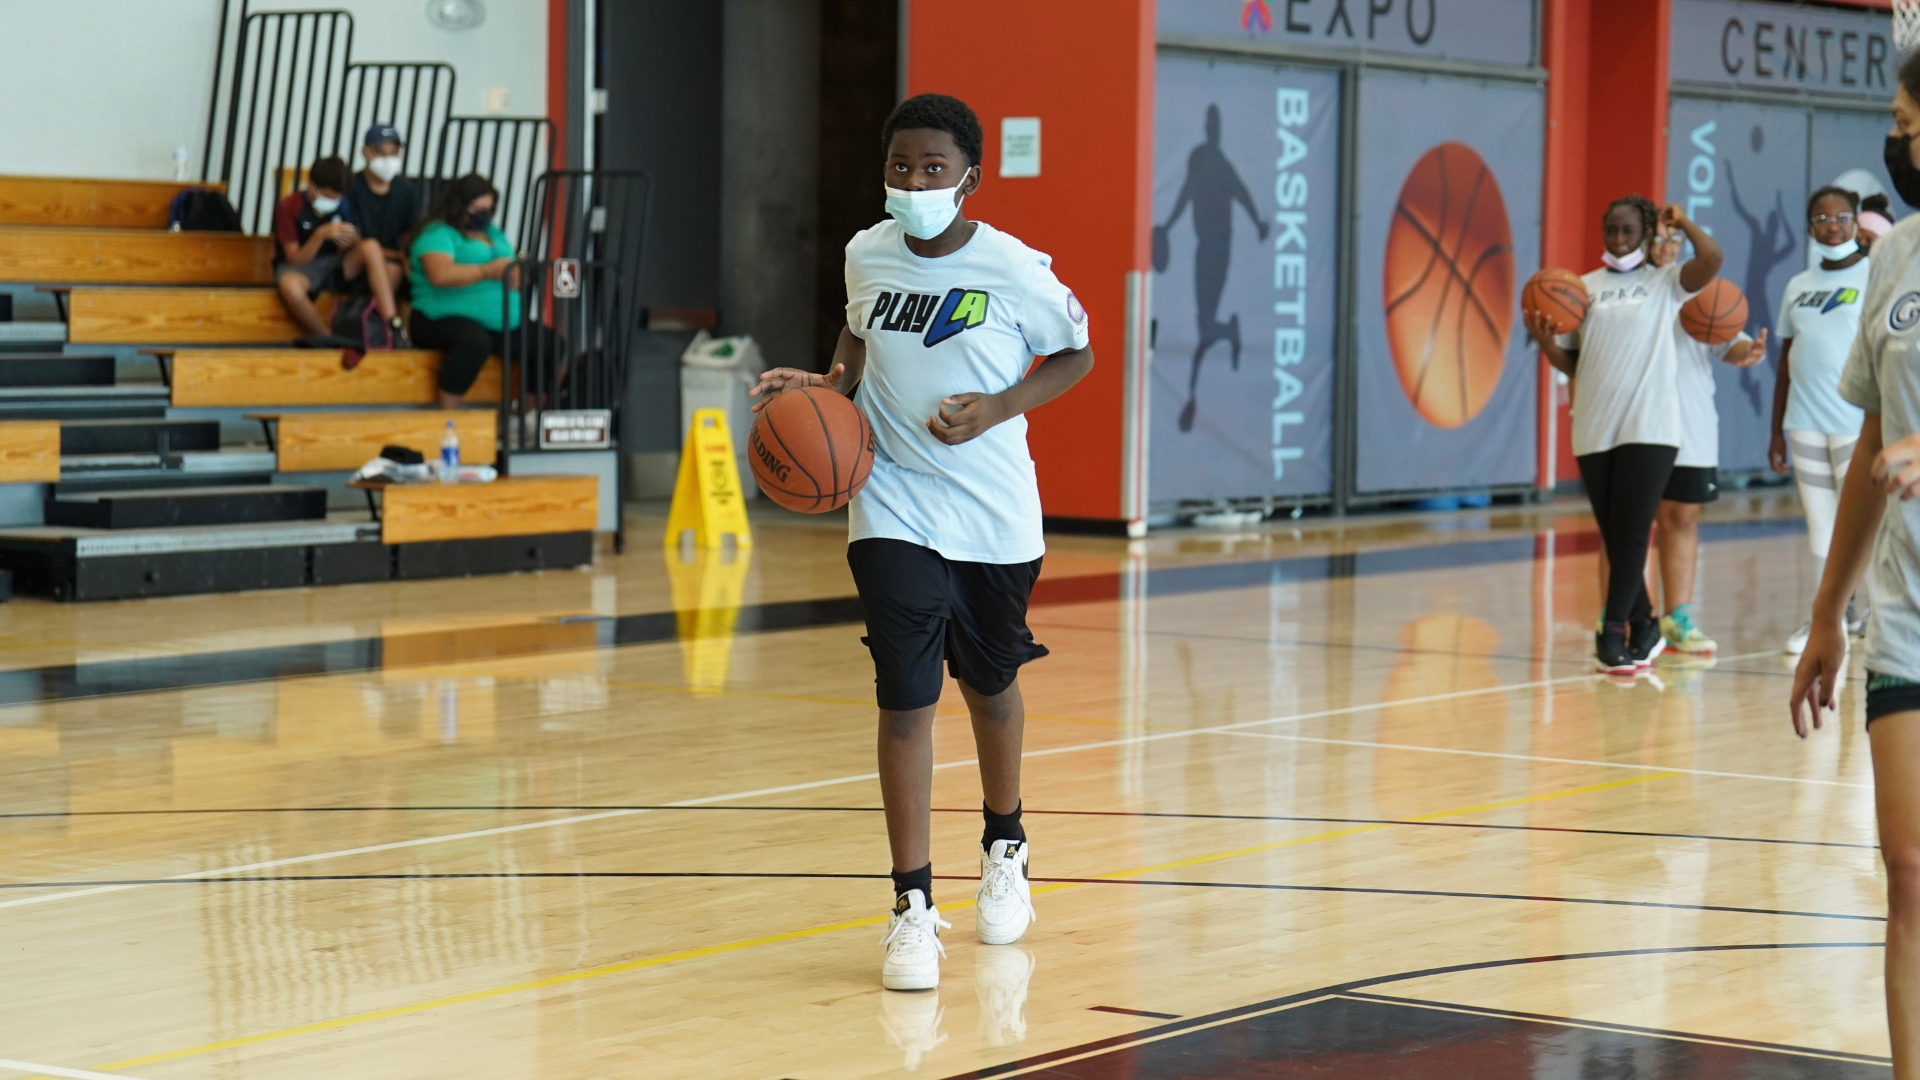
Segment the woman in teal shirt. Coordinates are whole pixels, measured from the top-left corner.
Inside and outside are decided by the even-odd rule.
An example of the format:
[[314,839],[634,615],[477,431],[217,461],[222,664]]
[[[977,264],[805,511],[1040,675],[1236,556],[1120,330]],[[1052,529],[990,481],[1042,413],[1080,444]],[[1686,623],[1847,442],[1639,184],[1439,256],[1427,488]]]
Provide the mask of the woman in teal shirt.
[[521,299],[516,288],[512,242],[491,220],[499,193],[485,177],[471,173],[449,183],[435,199],[424,221],[414,232],[407,247],[412,297],[411,339],[416,346],[440,351],[439,400],[441,408],[457,408],[489,356],[503,352],[503,332],[520,327]]

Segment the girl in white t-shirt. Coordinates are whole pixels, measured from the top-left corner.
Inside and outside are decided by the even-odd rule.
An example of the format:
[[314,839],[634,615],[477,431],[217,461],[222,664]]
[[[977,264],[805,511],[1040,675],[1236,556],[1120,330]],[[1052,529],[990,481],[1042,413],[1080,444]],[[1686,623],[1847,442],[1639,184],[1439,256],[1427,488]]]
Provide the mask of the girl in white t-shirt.
[[[1811,551],[1817,563],[1825,564],[1841,490],[1864,418],[1863,410],[1840,397],[1840,375],[1858,330],[1869,274],[1868,256],[1857,242],[1858,196],[1852,191],[1830,185],[1815,192],[1807,204],[1808,232],[1822,258],[1818,266],[1795,275],[1787,285],[1779,307],[1778,332],[1782,345],[1773,403],[1770,463],[1775,473],[1787,474],[1790,460],[1806,518]],[[1804,649],[1811,622],[1802,624],[1788,639],[1786,652],[1797,655]],[[1859,620],[1849,611],[1849,629],[1858,628]]]
[[[1590,303],[1585,322],[1573,335],[1557,338],[1544,314],[1530,317],[1526,325],[1551,365],[1574,379],[1571,433],[1573,448],[1611,566],[1604,615],[1595,643],[1595,666],[1610,673],[1629,674],[1651,662],[1664,646],[1642,573],[1652,523],[1680,447],[1682,428],[1676,384],[1677,357],[1673,329],[1680,305],[1717,275],[1723,257],[1715,241],[1673,204],[1659,212],[1651,201],[1634,194],[1611,203],[1603,218],[1604,266],[1583,276]],[[1680,266],[1655,267],[1648,256],[1659,224],[1685,231],[1696,255]]]

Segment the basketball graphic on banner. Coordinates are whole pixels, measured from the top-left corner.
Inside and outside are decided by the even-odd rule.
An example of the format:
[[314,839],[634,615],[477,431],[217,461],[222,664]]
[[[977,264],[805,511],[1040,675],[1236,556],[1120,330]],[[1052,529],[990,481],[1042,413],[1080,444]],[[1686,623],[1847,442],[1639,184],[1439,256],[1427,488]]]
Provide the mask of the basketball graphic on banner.
[[1404,393],[1420,416],[1440,428],[1456,428],[1468,422],[1485,406],[1501,379],[1511,327],[1516,271],[1508,215],[1497,181],[1479,154],[1463,143],[1445,142],[1430,149],[1415,164],[1401,187],[1387,238],[1384,263],[1384,312],[1389,349]]

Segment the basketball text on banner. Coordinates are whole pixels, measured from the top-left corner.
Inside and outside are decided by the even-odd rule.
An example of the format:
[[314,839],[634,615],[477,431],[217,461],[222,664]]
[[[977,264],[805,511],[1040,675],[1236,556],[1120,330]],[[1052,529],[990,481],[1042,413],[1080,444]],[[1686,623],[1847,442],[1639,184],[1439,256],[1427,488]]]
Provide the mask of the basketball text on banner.
[[715,547],[691,552],[666,551],[665,559],[676,616],[676,632],[681,645],[687,685],[695,693],[717,693],[725,690],[730,664],[730,654],[741,601],[743,585],[750,561],[750,548],[742,546],[729,553]]
[[691,531],[696,549],[719,548],[725,535],[732,535],[738,548],[747,548],[751,542],[740,480],[725,410],[703,409],[695,411],[683,449],[664,540],[666,547],[678,548],[685,533]]

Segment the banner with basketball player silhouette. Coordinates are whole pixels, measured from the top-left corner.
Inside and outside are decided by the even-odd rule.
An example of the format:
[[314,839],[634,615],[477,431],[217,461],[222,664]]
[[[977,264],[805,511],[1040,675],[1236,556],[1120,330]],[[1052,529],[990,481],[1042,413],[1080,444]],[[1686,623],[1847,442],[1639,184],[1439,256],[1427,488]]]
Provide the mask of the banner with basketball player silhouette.
[[[1884,175],[1878,160],[1886,121],[1877,116],[1879,132],[1858,123],[1820,130],[1858,139],[1850,159],[1839,145],[1813,155],[1807,110],[1676,97],[1670,104],[1667,200],[1681,204],[1717,241],[1725,253],[1721,275],[1744,291],[1748,305],[1747,333],[1773,327],[1787,281],[1810,265],[1804,210],[1810,190],[1832,181],[1838,172],[1810,175],[1810,157],[1844,160]],[[1745,370],[1714,364],[1715,398],[1720,430],[1720,468],[1724,473],[1767,470],[1773,393],[1779,353],[1778,335],[1770,335],[1767,361]]]
[[1526,485],[1536,477],[1536,364],[1518,316],[1518,287],[1539,267],[1544,101],[1534,86],[1369,72],[1360,79],[1356,257],[1356,491],[1361,494]]
[[1314,496],[1331,493],[1338,250],[1340,78],[1332,72],[1259,63],[1162,57],[1157,62],[1153,236],[1153,339],[1150,393],[1149,500],[1160,507],[1180,501]]

